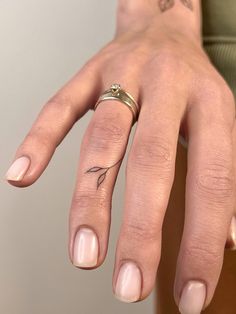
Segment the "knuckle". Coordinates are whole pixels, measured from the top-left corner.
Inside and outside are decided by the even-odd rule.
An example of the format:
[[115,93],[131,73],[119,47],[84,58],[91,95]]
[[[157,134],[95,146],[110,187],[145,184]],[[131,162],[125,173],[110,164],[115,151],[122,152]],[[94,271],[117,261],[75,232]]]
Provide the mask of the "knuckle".
[[153,56],[150,59],[147,65],[148,70],[151,70],[152,72],[157,69],[159,70],[159,75],[163,76],[164,74],[165,78],[172,78],[179,74],[179,71],[184,71],[187,65],[179,56],[174,50],[172,45],[166,45],[159,50],[155,52]]
[[233,119],[233,123],[235,120],[235,112],[236,114],[235,105],[236,105],[235,101],[235,97],[233,93],[233,92],[229,86],[225,84],[224,91],[223,90],[224,98],[224,102],[227,107],[230,111],[230,115]]
[[[199,106],[204,105],[204,107],[207,101],[208,107],[214,106],[217,98],[218,100],[221,96],[220,88],[221,88],[215,79],[211,77],[212,78],[206,77],[202,77],[204,78],[201,78],[199,86],[201,86],[201,89],[199,89]],[[215,112],[214,110],[213,113]]]
[[145,219],[141,220],[136,218],[137,219],[132,219],[132,221],[125,222],[123,229],[123,234],[125,234],[127,238],[129,238],[133,240],[138,243],[148,241],[155,240],[153,241],[158,240],[160,233],[160,227],[158,223],[150,222],[150,220],[149,219]]
[[233,92],[229,86],[225,83],[226,84],[222,84],[222,89],[223,97],[230,102],[234,104],[235,102],[235,97],[233,93]]
[[206,102],[203,100],[207,100],[208,106],[212,107],[214,113],[216,106],[220,106],[226,108],[226,104],[227,104],[227,108],[231,109],[231,112],[233,117],[235,116],[234,111],[235,113],[235,97],[231,89],[221,76],[220,77],[218,73],[216,74],[209,78],[210,77],[203,77],[201,81],[202,87],[202,92],[203,104],[204,106]]
[[198,193],[210,201],[216,200],[217,202],[221,200],[224,201],[229,198],[233,194],[234,186],[234,181],[233,172],[227,166],[222,163],[218,162],[212,162],[208,167],[196,174],[195,179],[195,187]]
[[218,265],[222,258],[222,251],[218,246],[213,244],[209,242],[208,246],[206,243],[200,245],[200,244],[197,243],[202,243],[201,239],[197,242],[195,239],[194,243],[190,244],[186,247],[184,248],[184,252],[185,258],[186,258],[191,261],[198,261],[198,264],[211,265],[212,268],[214,268],[214,265]]
[[[143,52],[140,48],[140,46],[132,44],[134,43],[130,43],[124,47],[123,46],[119,47],[113,47],[106,52],[106,58],[104,71],[103,76],[107,82],[107,78],[111,78],[111,73],[118,75],[123,81],[127,81],[133,78],[134,73],[138,73],[146,62],[147,57],[145,53],[145,49]],[[115,54],[115,59],[113,58]],[[122,63],[122,67],[120,66]]]
[[172,65],[176,65],[177,63],[177,59],[173,50],[171,46],[166,45],[161,48],[162,49],[158,51],[154,54],[154,58],[150,61],[159,62],[157,63],[166,67],[168,67]]
[[48,150],[54,148],[52,136],[50,136],[50,134],[45,132],[44,130],[39,127],[35,128],[33,128],[26,136],[23,142],[20,146],[21,150],[23,146],[25,149],[28,145],[31,151],[33,147],[37,147],[37,149],[39,144],[40,146],[40,150],[43,151],[50,151]]
[[121,145],[125,142],[126,133],[123,127],[118,124],[117,123],[118,120],[114,121],[114,116],[110,117],[106,115],[106,116],[99,119],[99,121],[93,122],[90,127],[87,134],[86,141],[89,146],[93,149],[98,150],[96,149],[107,150],[114,149],[114,146]]
[[132,169],[140,169],[145,171],[148,170],[154,171],[154,172],[162,170],[164,176],[164,173],[169,174],[172,168],[174,158],[172,149],[170,144],[165,139],[158,136],[149,135],[141,139],[136,141],[132,148],[128,162],[129,166],[132,166]]
[[217,72],[212,71],[212,67],[210,70],[211,71],[209,76],[209,70],[205,73],[202,74],[200,82],[201,82],[203,88],[201,92],[206,93],[206,95],[218,96],[222,95],[223,87],[225,84],[225,83],[221,77]]
[[76,115],[75,110],[75,106],[74,106],[72,97],[69,93],[60,91],[58,92],[48,100],[44,107],[48,112],[51,111],[52,111],[55,116],[58,111],[58,116],[60,117],[63,115],[62,114],[68,117],[75,117]]
[[76,114],[71,97],[62,92],[58,92],[58,93],[48,100],[46,104],[43,107],[38,117],[30,131],[25,137],[24,141],[21,145],[35,145],[39,143],[42,149],[46,151],[57,146],[59,143],[56,134],[56,130],[52,128],[48,121],[52,119],[56,120],[58,125],[63,125],[65,121],[70,121],[71,119],[76,120]]
[[233,93],[229,87],[224,81],[223,78],[217,78],[213,78],[203,79],[203,84],[200,84],[200,88],[197,93],[198,101],[197,101],[199,108],[201,111],[201,117],[205,120],[209,121],[209,116],[212,123],[224,128],[225,131],[231,132],[235,121],[235,101]]
[[94,214],[95,212],[100,214],[98,215],[102,215],[102,213],[105,213],[104,209],[107,209],[108,206],[110,206],[110,201],[106,194],[108,194],[104,191],[98,195],[92,192],[86,191],[79,191],[78,189],[74,195],[72,201],[72,212],[76,215],[82,216]]
[[[144,93],[150,90],[150,85],[155,91],[157,85],[161,87],[162,94],[167,96],[170,95],[170,89],[177,95],[182,97],[186,97],[187,93],[187,86],[189,86],[189,82],[191,77],[192,70],[189,64],[181,58],[180,58],[178,54],[172,51],[170,47],[165,47],[160,50],[155,52],[149,59],[146,63],[143,70],[143,74],[141,78],[141,85],[144,91]],[[185,83],[181,84],[176,84],[176,81],[179,81],[181,79]],[[154,79],[150,82],[150,76]],[[158,73],[158,75],[155,74]]]
[[64,94],[59,91],[48,100],[46,105],[50,105],[51,103],[52,107],[54,105],[60,106],[63,106],[68,103],[71,103],[71,100],[69,96]]

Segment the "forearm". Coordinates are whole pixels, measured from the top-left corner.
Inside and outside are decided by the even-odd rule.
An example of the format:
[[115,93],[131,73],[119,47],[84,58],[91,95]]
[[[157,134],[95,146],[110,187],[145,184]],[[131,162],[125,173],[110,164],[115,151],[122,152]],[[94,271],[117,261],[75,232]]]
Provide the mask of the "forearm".
[[138,30],[143,28],[143,24],[148,23],[153,23],[160,32],[166,31],[180,33],[185,33],[191,36],[194,36],[199,39],[201,38],[201,5],[200,0],[118,0],[118,25],[121,24],[121,28],[129,26]]

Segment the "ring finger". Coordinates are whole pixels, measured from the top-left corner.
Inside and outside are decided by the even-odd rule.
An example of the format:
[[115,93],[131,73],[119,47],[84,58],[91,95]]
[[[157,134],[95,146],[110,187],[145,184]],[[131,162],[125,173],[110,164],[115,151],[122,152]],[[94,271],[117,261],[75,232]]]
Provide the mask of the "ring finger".
[[[132,126],[133,116],[128,107],[115,100],[107,100],[101,102],[96,109],[87,129],[82,142],[76,183],[71,206],[69,221],[69,253],[71,261],[75,266],[83,268],[92,268],[101,265],[105,258],[107,250],[110,224],[110,216],[112,193],[120,165],[125,152],[130,132]],[[129,84],[123,81],[122,87],[130,91],[137,100],[137,87]]]

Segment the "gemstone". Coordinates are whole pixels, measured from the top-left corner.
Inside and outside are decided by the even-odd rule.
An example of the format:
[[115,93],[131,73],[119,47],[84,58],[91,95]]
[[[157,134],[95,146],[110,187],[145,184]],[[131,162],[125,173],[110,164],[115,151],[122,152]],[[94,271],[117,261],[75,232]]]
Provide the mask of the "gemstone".
[[121,87],[120,84],[113,84],[112,83],[111,88],[112,93],[116,94],[120,91]]

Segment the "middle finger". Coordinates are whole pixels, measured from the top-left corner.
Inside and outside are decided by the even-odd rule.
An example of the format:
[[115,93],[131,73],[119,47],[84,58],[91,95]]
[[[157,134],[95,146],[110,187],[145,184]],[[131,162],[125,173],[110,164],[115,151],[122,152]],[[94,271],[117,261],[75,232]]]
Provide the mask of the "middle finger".
[[[155,277],[160,257],[161,239],[161,229],[164,215],[167,205],[174,177],[175,160],[180,122],[183,111],[185,99],[174,87],[170,88],[171,92],[164,92],[163,86],[158,84],[158,88],[151,86],[144,88],[148,95],[143,95],[143,101],[140,113],[137,127],[127,164],[127,173],[125,199],[125,205],[122,224],[116,252],[116,258],[115,269],[113,279],[113,289],[116,296],[120,299],[126,302],[134,302],[145,298],[151,291],[155,282]],[[150,99],[158,99],[156,103],[150,103]]]

